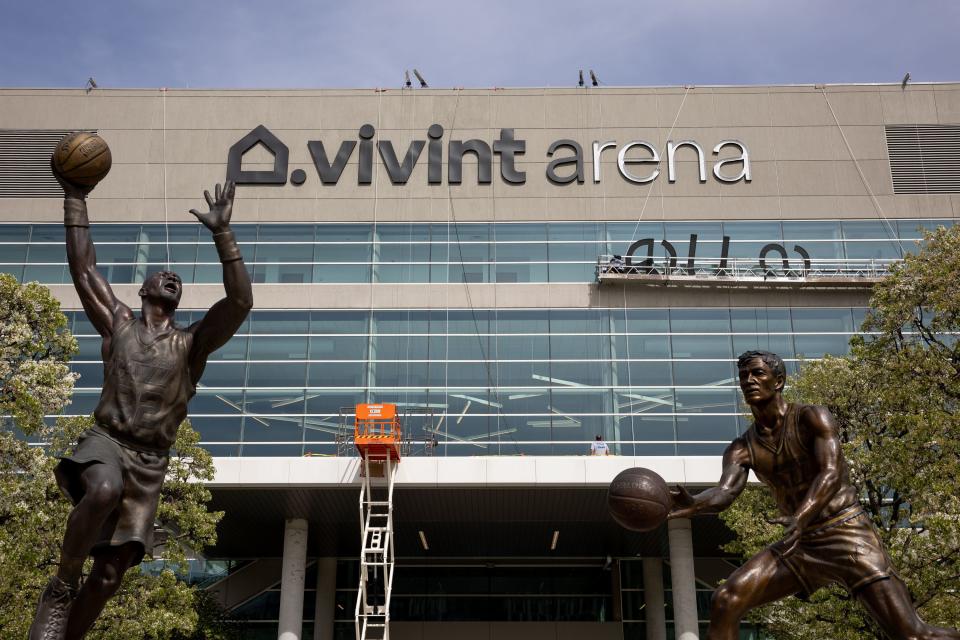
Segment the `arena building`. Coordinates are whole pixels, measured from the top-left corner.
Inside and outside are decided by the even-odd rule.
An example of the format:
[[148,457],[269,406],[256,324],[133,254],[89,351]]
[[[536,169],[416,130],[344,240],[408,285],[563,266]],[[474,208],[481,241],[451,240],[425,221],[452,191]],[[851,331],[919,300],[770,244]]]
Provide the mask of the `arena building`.
[[[695,638],[704,628],[710,591],[737,563],[720,549],[731,535],[717,517],[675,522],[647,535],[624,531],[606,513],[606,486],[621,469],[649,466],[670,482],[700,488],[717,480],[724,446],[747,427],[735,378],[736,354],[756,347],[780,353],[794,372],[801,361],[844,352],[863,318],[872,283],[915,247],[922,227],[951,224],[960,213],[960,84],[446,90],[0,90],[0,270],[51,286],[69,316],[82,349],[73,366],[81,375],[70,413],[90,414],[101,390],[100,340],[84,317],[65,264],[61,193],[49,173],[49,152],[67,130],[97,130],[112,147],[114,168],[89,199],[99,264],[120,298],[136,309],[142,277],[169,264],[186,282],[179,320],[187,324],[223,294],[214,243],[187,211],[203,204],[202,192],[228,177],[238,182],[233,225],[255,284],[255,308],[238,335],[211,358],[189,416],[216,460],[213,508],[225,510],[217,546],[197,560],[196,574],[254,638],[352,638],[361,566],[360,461],[351,441],[355,404],[390,403],[398,406],[405,440],[391,507],[395,574],[390,587],[389,630],[394,640]],[[597,435],[606,440],[611,456],[588,456]]]

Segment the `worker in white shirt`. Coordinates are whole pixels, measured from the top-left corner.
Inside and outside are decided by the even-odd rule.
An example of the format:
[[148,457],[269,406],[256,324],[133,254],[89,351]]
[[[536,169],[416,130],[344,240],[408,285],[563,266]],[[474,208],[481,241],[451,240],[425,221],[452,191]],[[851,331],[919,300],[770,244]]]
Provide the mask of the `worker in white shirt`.
[[596,435],[595,440],[591,445],[591,456],[605,456],[609,455],[609,449],[608,445],[604,442],[601,435]]

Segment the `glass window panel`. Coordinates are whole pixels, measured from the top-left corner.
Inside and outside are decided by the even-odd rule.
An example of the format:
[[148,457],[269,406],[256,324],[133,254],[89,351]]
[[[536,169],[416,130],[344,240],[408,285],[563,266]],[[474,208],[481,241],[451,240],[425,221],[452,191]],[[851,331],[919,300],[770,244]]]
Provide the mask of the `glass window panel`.
[[247,389],[244,406],[246,413],[259,415],[264,414],[300,414],[304,413],[305,392],[301,389],[291,390],[269,390]]
[[[16,261],[22,264],[3,264],[0,261],[0,272],[10,274],[19,281],[23,281],[23,275],[24,269],[23,265],[26,248],[24,245],[21,252],[19,249],[12,249],[9,257],[5,256],[0,258],[0,260],[8,260],[12,262]],[[8,248],[6,247],[0,247],[0,253],[6,253]]]
[[849,308],[795,308],[791,310],[793,322],[793,329],[797,332],[811,332],[815,333],[832,332],[843,332],[852,333],[854,329],[853,319]]
[[784,221],[782,224],[785,243],[793,243],[814,240],[833,240],[838,241],[842,240],[841,225],[839,221]]
[[403,283],[428,282],[430,277],[430,265],[426,263],[418,264],[383,264],[375,265],[373,269],[375,276],[375,281],[385,283]]
[[731,359],[733,355],[730,337],[717,335],[709,336],[687,335],[675,335],[671,337],[673,358],[694,359],[713,359],[718,358]]
[[[842,224],[844,236],[847,240],[846,247],[847,257],[852,259],[885,258],[900,258],[901,254],[896,237],[898,232],[896,227],[882,221],[843,221]],[[873,242],[856,242],[856,240],[873,240]]]
[[373,311],[373,320],[374,334],[402,334],[406,333],[425,334],[429,332],[431,321],[430,312],[422,311]]
[[370,242],[372,238],[372,225],[368,224],[331,224],[316,225],[316,240],[320,242],[332,242],[336,243],[343,242]]
[[578,222],[574,223],[558,222],[553,222],[548,224],[548,239],[552,241],[575,241],[587,243],[598,243],[605,240],[605,231],[603,223],[593,222]]
[[139,224],[130,225],[128,224],[99,224],[94,227],[94,240],[98,245],[99,250],[99,243],[109,242],[128,243],[128,246],[134,247],[139,238],[141,228]]
[[[371,386],[386,387],[424,387],[429,385],[430,363],[424,362],[378,361],[370,364],[370,374],[372,378]],[[437,363],[432,366],[437,381],[441,379],[440,372],[445,365]],[[450,365],[458,368],[461,365]]]
[[314,225],[310,224],[295,224],[283,223],[281,224],[262,224],[258,225],[258,240],[272,242],[294,242],[313,239],[314,233]]
[[633,362],[617,362],[614,366],[615,376],[615,384],[634,386],[638,385],[649,386],[671,386],[671,363],[667,361],[635,361]]
[[[387,335],[385,336],[376,336],[373,341],[370,357],[377,360],[405,360],[413,356],[417,359],[426,359],[428,340],[428,336],[417,336]],[[442,359],[446,350],[441,346],[441,350],[430,352],[431,357]]]
[[309,364],[307,384],[312,387],[362,387],[364,383],[367,364],[363,362],[314,362]]
[[678,386],[723,385],[729,385],[734,384],[735,375],[733,363],[729,362],[674,362],[674,383]]
[[70,366],[71,371],[79,374],[80,378],[76,381],[76,386],[85,388],[102,387],[103,383],[103,366],[100,362],[90,363],[82,363],[72,362]]
[[[487,223],[480,223],[474,224],[468,223],[450,224],[449,239],[451,243],[482,242],[489,242],[493,237],[491,233],[491,226]],[[446,233],[441,231],[441,237],[446,237]]]
[[[495,397],[496,402],[503,405],[502,414],[549,414],[550,395],[548,390],[514,389],[500,388]],[[530,386],[526,384],[517,386]]]
[[501,336],[496,339],[496,357],[501,359],[530,360],[546,360],[550,359],[549,342],[548,336]]
[[459,335],[457,336],[449,336],[447,339],[447,357],[451,360],[473,360],[480,361],[492,358],[492,353],[491,344],[494,338],[484,335],[479,336]]
[[548,269],[548,252],[546,243],[531,243],[529,244],[497,244],[496,249],[496,282],[546,282]]
[[640,387],[635,386],[627,388],[615,388],[614,393],[614,413],[621,415],[633,415],[667,413],[673,413],[675,390],[667,388],[647,387]]
[[818,358],[822,357],[826,354],[838,355],[845,355],[849,350],[849,335],[842,335],[815,334],[813,335],[797,335],[794,337],[796,353],[797,357],[806,358]]
[[653,238],[656,244],[664,237],[664,230],[663,223],[659,222],[607,222],[605,226],[606,238],[611,252],[615,249],[621,254],[625,253],[630,244],[639,239]]
[[[561,282],[576,283],[591,282],[595,280],[596,273],[596,256],[592,256],[592,259],[586,260],[589,256],[583,255],[583,262],[577,263],[560,263],[552,261],[556,258],[551,257],[551,262],[549,266],[549,282]],[[554,250],[552,246],[550,250],[552,254]]]
[[459,244],[450,246],[449,267],[451,282],[490,282],[490,263],[492,259],[491,244]]
[[315,334],[364,334],[368,332],[368,324],[369,314],[364,311],[310,311],[310,333]]
[[215,351],[209,356],[209,360],[221,360],[230,361],[245,360],[247,357],[248,337],[234,335],[226,344]]
[[[633,439],[640,442],[647,441],[673,441],[676,439],[675,424],[674,416],[664,416],[632,415],[630,417],[633,427]],[[645,455],[640,452],[645,450],[642,444],[637,446],[637,455]]]
[[314,336],[309,338],[309,356],[311,360],[365,360],[368,341],[367,336]]
[[7,242],[27,244],[30,232],[30,225],[22,224],[0,224],[0,242]]
[[189,408],[190,414],[212,414],[239,415],[243,413],[244,407],[243,391],[233,391],[210,389],[203,385],[198,388],[197,393],[190,401]]
[[481,387],[487,386],[494,375],[494,371],[490,371],[488,376],[488,365],[481,362],[465,362],[461,363],[451,363],[448,367],[446,373],[447,382],[450,386]]
[[371,274],[371,266],[368,264],[351,264],[317,264],[313,266],[313,273],[312,277],[314,283],[339,283],[362,282],[370,282]]
[[306,399],[306,413],[318,420],[333,420],[338,418],[340,410],[345,409],[344,413],[353,414],[355,405],[364,401],[364,395],[363,391],[308,389]]
[[550,366],[548,362],[501,362],[496,364],[496,376],[495,381],[498,386],[528,386],[532,384],[538,383],[538,379],[532,376],[539,376],[542,378],[549,377]]
[[250,363],[247,378],[247,385],[254,387],[304,387],[306,364],[302,362],[291,362],[283,364]]
[[252,332],[258,334],[301,334],[308,333],[309,313],[304,311],[255,311],[251,314]]
[[[541,242],[547,240],[547,225],[540,223],[499,223],[494,225],[494,236],[497,243],[512,241],[513,242],[524,241]],[[498,244],[498,251],[500,247]]]
[[730,312],[733,333],[742,333],[791,332],[792,328],[789,310],[772,308],[731,308]]
[[450,277],[450,265],[446,263],[450,262],[450,246],[445,242],[434,242],[430,244],[430,282],[448,282]]
[[238,417],[219,418],[207,417],[190,417],[191,426],[199,433],[201,444],[205,442],[241,442],[242,420]]
[[729,310],[725,308],[703,308],[699,309],[670,309],[671,330],[676,333],[726,333],[730,331],[730,321]]
[[71,397],[70,402],[64,412],[66,415],[91,415],[99,402],[101,390],[97,389],[84,390],[76,387]]
[[205,386],[210,387],[242,387],[246,379],[247,369],[247,365],[243,363],[225,362],[208,362],[206,369],[203,370],[203,376],[202,381]]
[[668,309],[635,309],[617,310],[610,310],[610,315],[613,331],[619,333],[669,333]]
[[100,361],[101,357],[101,351],[102,339],[99,337],[77,337],[79,352],[73,357],[78,360],[93,360]]
[[286,337],[265,336],[255,335],[250,338],[250,360],[303,360],[307,358],[307,340],[306,336]]
[[52,242],[64,245],[65,234],[63,226],[59,224],[36,224],[32,226],[31,243],[44,242]]
[[719,257],[721,253],[722,239],[722,228],[720,223],[701,222],[691,223],[669,222],[664,224],[666,238],[675,248],[679,263],[684,264],[690,253],[690,234],[698,234],[695,257]]
[[485,334],[491,332],[491,321],[492,313],[484,310],[469,310],[465,311],[453,310],[447,313],[444,319],[444,312],[432,312],[431,333],[442,332],[445,325],[449,334],[462,334],[474,337],[478,334]]
[[739,411],[738,398],[738,390],[733,388],[726,389],[722,388],[706,388],[704,389],[676,389],[676,396],[677,411],[684,413],[727,413],[734,414]]
[[[243,436],[244,442],[279,442],[288,443],[303,442],[303,417],[270,416],[260,417],[247,416],[244,421],[244,432]],[[243,455],[257,455],[249,453],[245,446]],[[279,455],[292,455],[288,453]]]
[[553,384],[563,387],[569,387],[570,383],[595,386],[603,384],[610,380],[605,380],[605,375],[610,369],[610,364],[604,361],[596,362],[561,362],[553,361],[550,365],[550,376],[553,380]]
[[780,222],[767,221],[745,221],[741,222],[723,222],[723,233],[731,238],[731,244],[740,241],[762,241],[761,244],[773,242],[781,243],[783,239]]
[[593,334],[594,335],[553,335],[550,339],[551,359],[594,359],[609,358],[610,348],[610,341],[609,336]]
[[548,333],[547,310],[507,310],[497,312],[495,330],[500,334],[515,333],[519,334]]

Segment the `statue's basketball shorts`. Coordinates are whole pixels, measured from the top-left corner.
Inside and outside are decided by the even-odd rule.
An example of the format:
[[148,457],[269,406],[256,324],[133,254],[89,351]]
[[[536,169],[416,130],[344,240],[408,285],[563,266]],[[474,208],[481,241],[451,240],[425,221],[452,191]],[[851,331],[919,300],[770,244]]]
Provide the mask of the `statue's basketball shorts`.
[[100,428],[96,427],[82,434],[72,455],[63,457],[55,469],[55,474],[61,490],[75,505],[83,498],[84,490],[80,476],[86,465],[97,463],[114,466],[119,470],[122,480],[122,490],[119,502],[102,526],[99,539],[93,549],[118,546],[132,542],[140,548],[136,563],[140,562],[144,554],[152,554],[154,521],[159,501],[162,484],[165,477],[169,459],[167,454],[154,451],[135,449],[112,438]]
[[770,547],[782,563],[792,571],[803,587],[802,597],[811,595],[819,588],[835,583],[843,586],[852,593],[874,582],[896,575],[889,557],[869,517],[859,505],[853,505],[829,518],[813,525],[802,535],[796,551],[784,558],[782,540]]

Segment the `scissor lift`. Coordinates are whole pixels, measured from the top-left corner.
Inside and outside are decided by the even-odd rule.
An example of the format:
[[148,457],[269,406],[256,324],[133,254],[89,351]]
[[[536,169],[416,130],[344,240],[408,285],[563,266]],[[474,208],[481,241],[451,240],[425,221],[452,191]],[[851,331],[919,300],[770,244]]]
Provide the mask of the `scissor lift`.
[[[356,640],[389,640],[389,613],[394,565],[392,503],[395,472],[403,446],[401,424],[394,404],[358,404],[355,409],[354,442],[361,458],[362,470],[362,482],[359,502],[361,533],[360,579],[355,615]],[[374,483],[375,478],[384,480]]]

